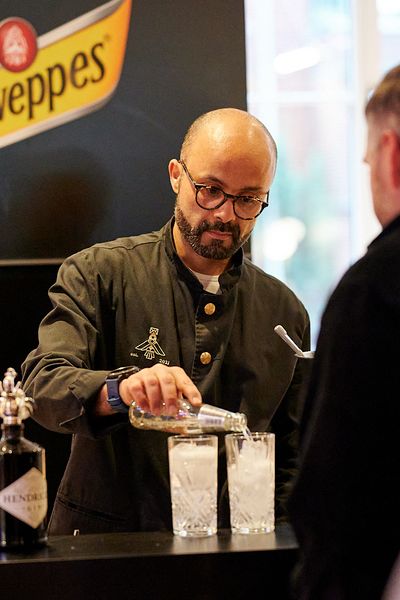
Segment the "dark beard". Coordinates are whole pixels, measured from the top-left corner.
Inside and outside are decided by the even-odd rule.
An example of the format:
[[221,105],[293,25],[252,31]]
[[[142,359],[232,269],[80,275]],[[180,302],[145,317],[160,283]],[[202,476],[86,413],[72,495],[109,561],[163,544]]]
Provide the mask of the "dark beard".
[[[175,217],[176,223],[183,237],[197,254],[205,258],[216,260],[225,260],[231,257],[246,241],[250,234],[242,239],[240,236],[240,229],[237,224],[223,223],[218,221],[212,224],[206,220],[196,227],[192,227],[185,217],[178,204],[175,205]],[[210,244],[206,245],[201,243],[201,235],[206,231],[212,231],[229,232],[232,234],[232,244],[228,247],[223,247],[224,240],[213,239]]]

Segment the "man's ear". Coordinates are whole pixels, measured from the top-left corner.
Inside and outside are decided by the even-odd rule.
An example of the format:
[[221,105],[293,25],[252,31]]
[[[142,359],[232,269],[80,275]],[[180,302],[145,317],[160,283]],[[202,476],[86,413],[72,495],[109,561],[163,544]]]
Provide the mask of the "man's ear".
[[180,179],[182,171],[179,163],[177,159],[172,159],[169,163],[168,167],[169,175],[171,186],[174,192],[178,195],[180,184]]
[[400,137],[394,132],[395,138],[395,145],[393,153],[393,179],[395,187],[400,191]]
[[385,162],[387,165],[388,173],[390,180],[390,184],[400,190],[400,139],[394,130],[390,129],[383,132],[382,137],[382,144],[385,155]]

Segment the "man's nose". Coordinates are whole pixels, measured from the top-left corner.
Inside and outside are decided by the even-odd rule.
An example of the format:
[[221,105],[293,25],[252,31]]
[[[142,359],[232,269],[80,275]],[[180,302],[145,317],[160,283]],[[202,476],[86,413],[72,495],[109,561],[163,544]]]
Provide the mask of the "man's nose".
[[223,204],[223,205],[213,211],[215,217],[219,218],[223,223],[228,222],[235,219],[236,217],[234,210],[234,207],[232,199],[228,197]]

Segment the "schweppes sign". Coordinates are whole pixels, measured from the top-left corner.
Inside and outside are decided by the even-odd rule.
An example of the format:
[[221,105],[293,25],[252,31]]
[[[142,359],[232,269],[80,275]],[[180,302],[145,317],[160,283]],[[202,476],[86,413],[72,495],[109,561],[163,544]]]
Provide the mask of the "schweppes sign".
[[17,17],[12,17],[0,22],[0,147],[3,147],[80,117],[104,105],[115,90],[119,80],[124,60],[131,9],[131,0],[113,0],[37,38],[35,30],[29,22]]

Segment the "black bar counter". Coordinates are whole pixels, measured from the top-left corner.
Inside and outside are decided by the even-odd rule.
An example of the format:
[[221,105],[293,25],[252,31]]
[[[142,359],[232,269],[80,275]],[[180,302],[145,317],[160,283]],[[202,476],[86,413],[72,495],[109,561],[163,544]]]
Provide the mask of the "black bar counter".
[[51,537],[46,547],[27,553],[4,551],[0,552],[0,588],[2,597],[11,599],[22,598],[49,600],[118,600],[123,599],[170,600],[223,600],[248,599],[285,600],[289,599],[289,580],[297,555],[297,544],[293,533],[288,525],[278,525],[274,533],[255,535],[233,535],[227,530],[220,530],[217,535],[206,538],[181,538],[167,532],[125,533]]

